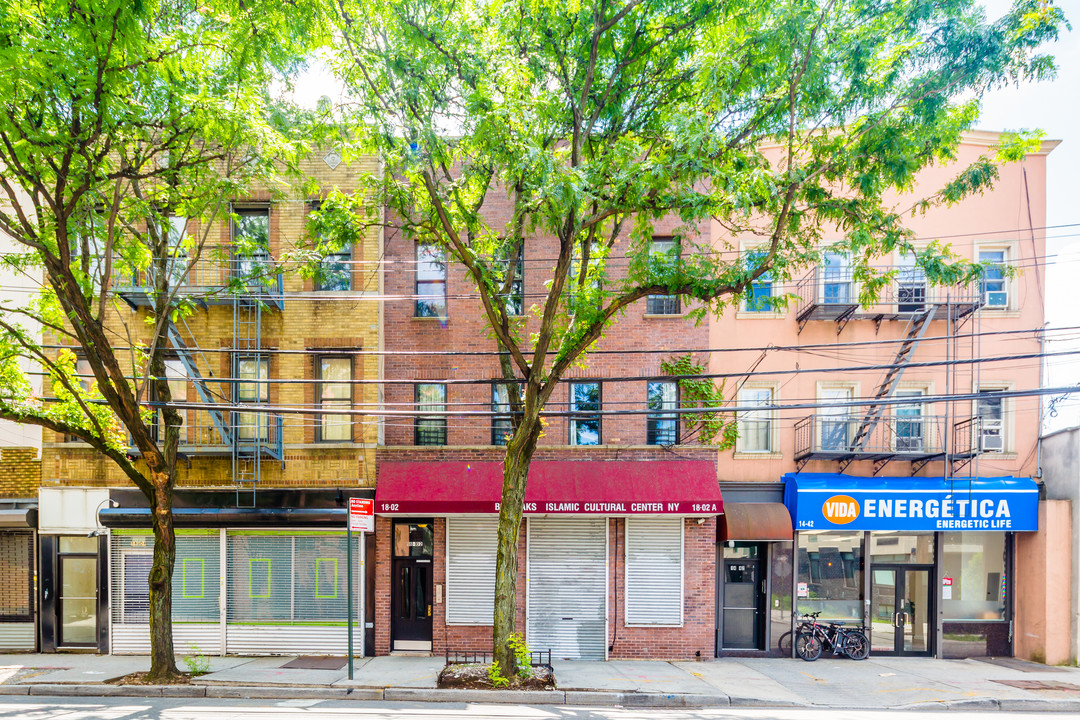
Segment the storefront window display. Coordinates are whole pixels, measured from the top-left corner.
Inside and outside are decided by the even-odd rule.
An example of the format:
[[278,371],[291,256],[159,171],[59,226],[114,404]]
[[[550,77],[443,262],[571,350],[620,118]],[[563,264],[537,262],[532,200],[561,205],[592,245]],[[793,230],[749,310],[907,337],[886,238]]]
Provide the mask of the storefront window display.
[[966,657],[1011,654],[1008,631],[1006,553],[1009,538],[1005,533],[983,532],[948,532],[942,534],[941,584],[943,619],[943,657]]
[[821,611],[823,619],[861,620],[863,616],[863,604],[862,595],[864,566],[863,555],[863,532],[852,533],[803,531],[799,535],[797,593],[797,612],[802,613]]

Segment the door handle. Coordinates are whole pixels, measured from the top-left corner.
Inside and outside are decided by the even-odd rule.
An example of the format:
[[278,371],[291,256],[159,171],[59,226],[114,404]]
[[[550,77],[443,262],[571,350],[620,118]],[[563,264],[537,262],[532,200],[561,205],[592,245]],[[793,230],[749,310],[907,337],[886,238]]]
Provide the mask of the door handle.
[[897,628],[901,627],[901,623],[900,616],[903,614],[900,612],[896,612],[894,615],[894,619],[893,626]]

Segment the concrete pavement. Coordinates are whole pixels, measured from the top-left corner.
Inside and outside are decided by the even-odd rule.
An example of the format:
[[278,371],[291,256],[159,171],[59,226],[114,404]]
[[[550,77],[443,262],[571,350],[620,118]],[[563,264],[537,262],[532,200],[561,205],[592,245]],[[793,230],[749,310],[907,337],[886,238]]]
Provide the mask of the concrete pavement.
[[922,658],[873,658],[860,662],[826,657],[813,663],[777,658],[737,658],[692,662],[635,661],[619,660],[606,662],[562,661],[553,663],[558,690],[541,692],[442,690],[434,687],[443,658],[402,656],[356,658],[354,680],[348,680],[343,658],[341,669],[284,668],[294,657],[208,657],[210,672],[183,686],[139,686],[107,684],[109,680],[149,668],[146,656],[102,656],[79,654],[0,655],[0,695],[45,695],[303,698],[427,702],[432,701],[518,703],[553,705],[703,707],[721,706],[874,709],[988,709],[1066,711],[1080,713],[1080,669],[1051,667],[1011,660],[998,664],[980,660],[938,660]]

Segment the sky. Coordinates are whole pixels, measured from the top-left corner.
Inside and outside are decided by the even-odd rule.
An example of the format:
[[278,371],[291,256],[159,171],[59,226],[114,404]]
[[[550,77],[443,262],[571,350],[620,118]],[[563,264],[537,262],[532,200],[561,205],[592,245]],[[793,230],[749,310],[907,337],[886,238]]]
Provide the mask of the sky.
[[[995,131],[1029,129],[1042,129],[1048,138],[1062,141],[1048,158],[1047,239],[1047,282],[1046,319],[1049,324],[1047,351],[1077,350],[1076,358],[1057,358],[1046,368],[1044,387],[1061,387],[1080,384],[1080,331],[1061,330],[1055,333],[1054,328],[1080,327],[1080,300],[1074,290],[1075,278],[1080,271],[1080,0],[1058,0],[1057,4],[1077,29],[1063,31],[1058,42],[1045,49],[1056,57],[1058,72],[1054,81],[995,89],[984,97],[978,129]],[[315,64],[304,79],[297,83],[294,99],[302,105],[313,107],[322,95],[341,100],[341,89],[324,66]],[[1043,430],[1050,431],[1080,425],[1080,392],[1053,402],[1054,412],[1045,418]],[[981,4],[990,18],[1001,17],[1012,4],[1010,0],[983,0]]]
[[[996,90],[984,97],[979,129],[991,130],[1043,129],[1047,138],[1063,141],[1048,157],[1047,238],[1047,282],[1046,319],[1049,324],[1047,352],[1080,349],[1080,341],[1065,339],[1054,341],[1055,335],[1078,337],[1080,333],[1053,332],[1053,328],[1080,327],[1080,302],[1074,288],[1080,268],[1080,171],[1080,72],[1080,0],[1058,2],[1075,29],[1065,30],[1056,44],[1047,49],[1057,58],[1058,74],[1054,81]],[[1047,388],[1080,384],[1080,357],[1060,359],[1048,365],[1044,384]],[[1043,429],[1051,431],[1080,424],[1080,392],[1055,404],[1057,414],[1046,418]],[[990,17],[999,17],[1012,4],[1004,0],[989,0],[982,3]]]

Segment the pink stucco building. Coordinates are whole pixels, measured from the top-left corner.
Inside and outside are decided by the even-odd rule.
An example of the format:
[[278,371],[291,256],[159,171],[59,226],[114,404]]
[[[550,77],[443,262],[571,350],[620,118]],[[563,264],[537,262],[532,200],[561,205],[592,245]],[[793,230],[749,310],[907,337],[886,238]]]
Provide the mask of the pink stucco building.
[[[1031,584],[1020,582],[1036,563],[1029,547],[1038,523],[1036,476],[1040,420],[1040,398],[1024,392],[1039,388],[1045,296],[1046,161],[1057,142],[1046,142],[1022,162],[999,166],[1000,178],[991,191],[908,217],[917,250],[932,242],[947,243],[956,255],[988,265],[984,281],[968,285],[931,287],[911,256],[896,252],[876,262],[894,275],[875,303],[860,304],[860,287],[843,252],[827,253],[823,264],[781,283],[778,278],[759,284],[752,299],[710,325],[711,371],[726,375],[739,409],[740,437],[734,450],[719,454],[718,471],[727,513],[747,516],[738,528],[721,534],[717,653],[769,651],[789,628],[792,609],[868,624],[874,652],[958,657],[1023,653],[1024,605],[1036,603]],[[910,196],[896,197],[896,209],[908,211],[916,199],[932,194],[964,167],[995,150],[998,134],[974,131],[965,137],[955,164],[922,172]],[[780,539],[769,523],[754,521],[773,503],[786,503],[794,525],[794,542]],[[769,581],[746,593],[735,570],[750,562]],[[717,247],[728,241],[731,252],[753,253],[755,240],[728,240],[714,227]]]

